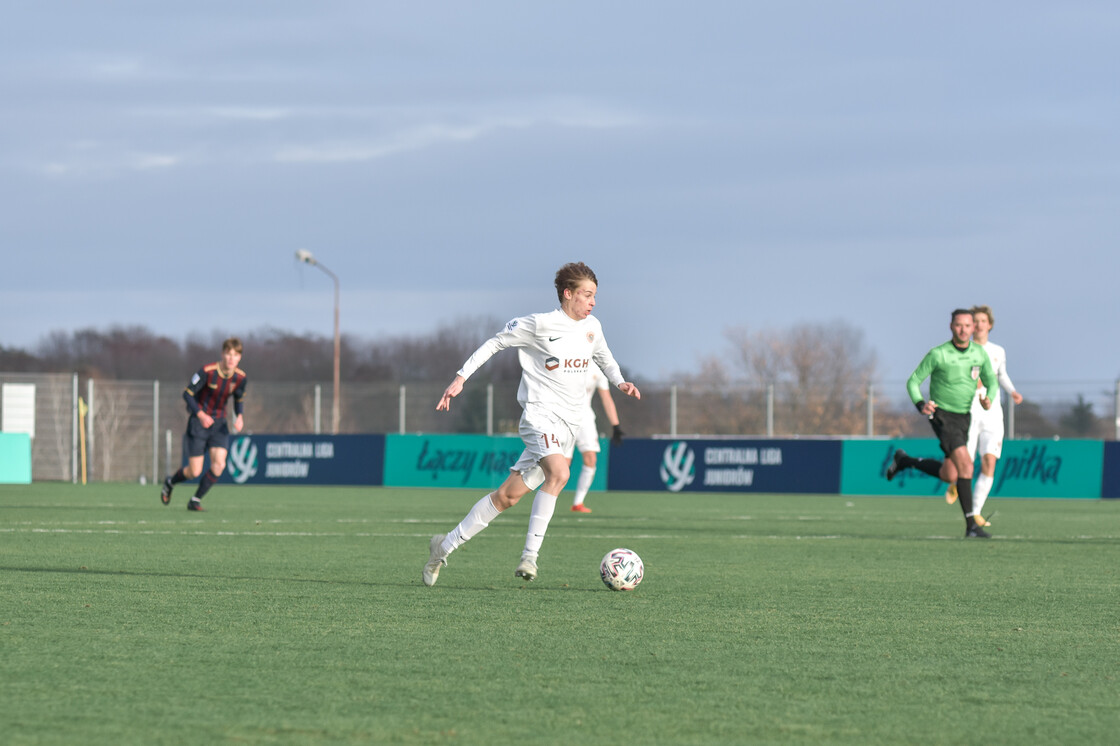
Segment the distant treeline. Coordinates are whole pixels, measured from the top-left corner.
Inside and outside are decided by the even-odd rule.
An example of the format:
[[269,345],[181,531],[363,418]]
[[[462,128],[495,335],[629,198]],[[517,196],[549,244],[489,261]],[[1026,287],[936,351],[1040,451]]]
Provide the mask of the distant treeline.
[[[678,389],[681,410],[688,413],[687,431],[715,434],[767,433],[768,409],[773,410],[774,434],[837,435],[866,433],[868,383],[879,382],[876,354],[867,346],[864,333],[844,321],[825,323],[802,323],[783,329],[757,331],[738,326],[727,329],[728,350],[698,359],[693,370],[674,373],[670,381],[653,382],[623,368],[624,377],[643,385],[643,405],[615,398],[629,422],[667,417],[662,404],[671,385]],[[76,373],[83,379],[131,381],[148,380],[183,382],[202,365],[219,359],[222,340],[229,336],[240,336],[244,345],[243,367],[254,382],[329,382],[333,380],[333,338],[266,328],[250,332],[224,331],[189,335],[183,343],[139,325],[49,333],[32,351],[0,346],[0,373]],[[341,341],[340,376],[343,383],[449,382],[466,358],[503,325],[496,319],[474,318],[441,327],[429,334],[368,340],[344,334]],[[1093,412],[1093,404],[1080,393],[1059,401],[1040,402],[1025,391],[1028,400],[1015,408],[1015,433],[1020,437],[1114,437],[1115,424],[1108,414]],[[928,436],[928,430],[903,395],[901,384],[886,390],[877,383],[874,407],[877,434]],[[485,382],[506,382],[515,387],[520,375],[518,354],[498,354],[474,375],[472,389]],[[650,425],[652,432],[665,432],[664,425]]]
[[[41,373],[76,372],[83,378],[118,380],[184,380],[202,365],[219,359],[222,340],[237,335],[245,345],[242,366],[257,381],[331,381],[333,376],[333,338],[267,328],[253,331],[213,331],[209,335],[196,333],[181,341],[156,333],[144,326],[115,326],[105,330],[89,328],[71,332],[54,331],[30,350],[0,346],[0,371],[14,373]],[[501,328],[501,322],[485,319],[470,319],[439,328],[428,335],[367,340],[348,335],[341,337],[340,376],[343,381],[358,382],[406,381],[450,381],[464,360],[485,340]],[[482,373],[486,380],[515,380],[521,375],[517,355],[497,355]]]

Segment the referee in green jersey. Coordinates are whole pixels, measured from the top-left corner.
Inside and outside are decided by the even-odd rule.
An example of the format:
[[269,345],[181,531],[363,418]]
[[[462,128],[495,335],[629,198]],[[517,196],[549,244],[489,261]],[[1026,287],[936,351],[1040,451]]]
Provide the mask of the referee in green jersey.
[[[953,339],[930,350],[907,381],[907,391],[918,410],[928,417],[945,456],[944,460],[913,458],[900,449],[896,450],[886,472],[889,481],[901,470],[913,467],[950,484],[956,484],[961,507],[966,519],[966,537],[989,538],[989,534],[972,517],[972,488],[973,462],[967,448],[971,404],[979,382],[989,391],[996,391],[997,379],[989,357],[981,346],[970,341],[975,322],[972,312],[965,309],[957,309],[952,312],[950,328]],[[928,400],[923,399],[920,385],[926,378],[930,379]],[[991,406],[990,398],[980,397],[981,406],[986,410]]]

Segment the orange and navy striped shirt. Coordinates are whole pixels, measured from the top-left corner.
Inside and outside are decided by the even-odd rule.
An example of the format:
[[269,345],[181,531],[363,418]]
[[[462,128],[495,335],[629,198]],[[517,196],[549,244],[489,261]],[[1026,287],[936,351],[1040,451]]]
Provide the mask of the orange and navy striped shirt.
[[225,417],[227,401],[232,395],[235,414],[242,414],[242,403],[247,383],[247,374],[238,367],[224,376],[220,373],[220,364],[216,362],[204,366],[192,377],[183,394],[189,413],[193,415],[201,411],[216,419]]

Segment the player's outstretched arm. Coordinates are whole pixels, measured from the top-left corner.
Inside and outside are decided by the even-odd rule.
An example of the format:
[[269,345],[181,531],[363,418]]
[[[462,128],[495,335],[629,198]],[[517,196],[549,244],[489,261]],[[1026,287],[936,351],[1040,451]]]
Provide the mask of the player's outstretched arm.
[[459,375],[456,376],[443,394],[437,406],[437,411],[449,411],[450,407],[450,400],[461,393],[466,379]]

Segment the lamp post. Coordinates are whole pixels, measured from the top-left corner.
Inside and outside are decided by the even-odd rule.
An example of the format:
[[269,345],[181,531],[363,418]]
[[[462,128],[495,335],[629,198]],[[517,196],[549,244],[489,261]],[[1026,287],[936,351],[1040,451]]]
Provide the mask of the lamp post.
[[340,417],[340,336],[339,313],[339,299],[340,289],[338,277],[330,270],[316,259],[310,251],[304,249],[300,249],[295,252],[297,260],[317,267],[330,276],[334,283],[334,334],[333,379],[332,426],[332,434],[338,434]]

